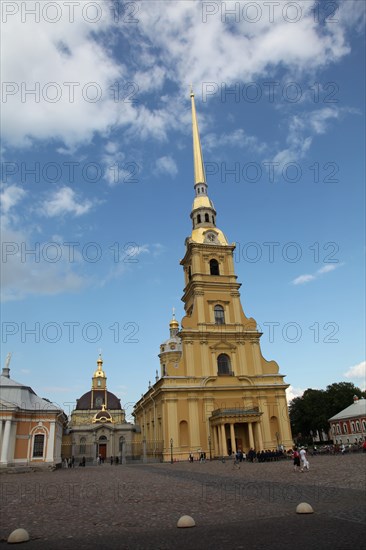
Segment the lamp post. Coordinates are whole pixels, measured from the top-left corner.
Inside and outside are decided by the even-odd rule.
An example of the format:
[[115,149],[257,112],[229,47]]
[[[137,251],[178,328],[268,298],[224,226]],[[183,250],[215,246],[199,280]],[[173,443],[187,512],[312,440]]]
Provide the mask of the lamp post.
[[173,438],[171,438],[170,441],[171,458],[171,464],[173,464]]
[[209,433],[208,437],[209,451],[209,457],[210,461],[212,460],[212,456],[211,443],[211,436]]

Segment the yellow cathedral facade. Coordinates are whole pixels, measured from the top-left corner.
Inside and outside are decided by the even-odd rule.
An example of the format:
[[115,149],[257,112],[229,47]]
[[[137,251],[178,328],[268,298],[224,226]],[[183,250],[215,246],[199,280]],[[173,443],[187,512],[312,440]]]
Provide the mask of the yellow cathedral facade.
[[185,242],[186,252],[180,263],[183,267],[185,284],[183,298],[185,313],[180,326],[174,314],[169,326],[170,336],[160,347],[160,375],[135,405],[133,415],[142,432],[137,436],[150,448],[161,448],[163,460],[187,459],[190,454],[203,453],[211,457],[227,456],[239,449],[246,452],[253,448],[257,451],[293,446],[285,391],[288,386],[275,361],[268,361],[263,358],[260,347],[260,334],[254,319],[246,317],[240,301],[240,285],[235,274],[233,254],[235,246],[216,225],[216,210],[208,194],[193,92],[191,93],[194,169],[194,199],[191,214],[192,232]]

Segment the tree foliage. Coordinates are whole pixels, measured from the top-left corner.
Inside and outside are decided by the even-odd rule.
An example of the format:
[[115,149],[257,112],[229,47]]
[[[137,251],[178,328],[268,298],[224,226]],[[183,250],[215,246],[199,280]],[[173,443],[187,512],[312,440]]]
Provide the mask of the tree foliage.
[[328,420],[333,416],[353,403],[353,396],[362,397],[366,397],[366,392],[363,392],[351,382],[340,382],[329,385],[325,390],[307,389],[301,397],[294,398],[290,403],[289,410],[292,432],[294,437],[301,433],[304,438],[309,436],[317,431],[321,432],[323,430],[327,433],[329,429],[329,424]]

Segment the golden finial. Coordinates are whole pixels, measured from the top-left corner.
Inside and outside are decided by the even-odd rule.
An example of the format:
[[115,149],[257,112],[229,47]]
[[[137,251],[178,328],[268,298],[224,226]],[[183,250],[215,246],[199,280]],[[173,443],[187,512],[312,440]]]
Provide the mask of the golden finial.
[[190,84],[190,97],[194,97],[193,86],[194,85]]

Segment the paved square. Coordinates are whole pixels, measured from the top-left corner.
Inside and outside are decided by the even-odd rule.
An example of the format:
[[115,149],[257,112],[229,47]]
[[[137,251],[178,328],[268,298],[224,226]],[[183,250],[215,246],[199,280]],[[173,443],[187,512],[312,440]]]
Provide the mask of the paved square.
[[[299,547],[353,549],[362,547],[364,543],[366,516],[365,501],[366,454],[310,457],[310,473],[294,472],[291,460],[267,463],[243,463],[236,469],[231,460],[206,462],[140,465],[108,465],[18,474],[2,473],[0,477],[1,491],[1,524],[0,539],[4,543],[12,530],[19,527],[27,529],[32,540],[23,547],[58,549],[108,548],[131,549],[210,548],[282,548],[289,545]],[[189,529],[177,529],[176,524],[180,516],[185,514],[191,515],[196,520],[196,527]],[[306,501],[314,507],[314,515],[300,515],[295,513],[296,504]]]

